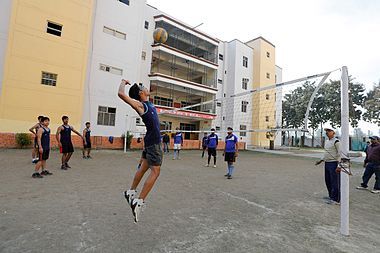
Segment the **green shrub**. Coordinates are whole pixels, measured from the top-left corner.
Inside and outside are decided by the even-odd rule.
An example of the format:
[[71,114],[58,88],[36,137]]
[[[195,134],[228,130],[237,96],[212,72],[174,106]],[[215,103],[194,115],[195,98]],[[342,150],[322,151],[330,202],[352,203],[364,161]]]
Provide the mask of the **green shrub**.
[[30,135],[26,133],[17,133],[15,136],[16,142],[19,147],[23,148],[30,145],[32,142]]
[[130,134],[130,133],[128,130],[126,135],[124,133],[122,136],[121,136],[124,143],[125,137],[127,136],[126,144],[126,148],[129,149],[131,148],[132,138],[133,140],[133,134]]

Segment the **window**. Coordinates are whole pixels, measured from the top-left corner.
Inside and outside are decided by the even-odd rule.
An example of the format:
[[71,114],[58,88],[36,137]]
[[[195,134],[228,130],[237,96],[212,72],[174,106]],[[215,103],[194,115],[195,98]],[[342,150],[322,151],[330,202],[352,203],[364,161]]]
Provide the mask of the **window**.
[[220,131],[221,128],[218,126],[215,127],[216,131]]
[[103,32],[105,33],[121,39],[126,40],[126,34],[120,31],[118,31],[114,29],[104,26],[103,28]]
[[270,53],[268,52],[266,54],[268,59],[269,57],[270,59]]
[[57,36],[61,36],[62,30],[62,25],[48,21],[47,26],[47,33]]
[[221,107],[222,105],[222,103],[221,102],[217,102],[217,107]]
[[268,94],[266,94],[266,100],[269,100],[270,99],[270,95]]
[[50,73],[46,72],[42,72],[41,84],[51,86],[56,86],[57,78],[57,74]]
[[115,126],[115,120],[116,112],[116,108],[101,106],[99,106],[98,109],[98,116],[97,123],[98,125],[111,126]]
[[265,121],[268,122],[269,122],[269,116],[265,116]]
[[266,78],[269,79],[270,79],[270,73],[266,73]]
[[226,97],[226,94],[224,92],[223,96]]
[[223,61],[224,57],[222,54],[219,54],[219,60]]
[[145,21],[144,27],[145,29],[149,29],[149,22],[147,21]]
[[[247,126],[245,125],[240,125],[240,130],[247,130]],[[241,136],[246,136],[246,132],[240,132],[240,136],[243,137]]]
[[248,102],[246,101],[242,101],[241,111],[243,112],[247,112],[247,108]]
[[247,78],[243,78],[242,81],[242,89],[247,90],[248,86],[249,79]]
[[164,121],[163,122],[162,120],[161,125],[163,129],[160,130],[172,130],[172,122]]
[[118,75],[122,75],[123,74],[123,70],[115,67],[109,66],[104,64],[100,64],[100,70],[114,74]]
[[243,65],[244,67],[248,67],[248,58],[244,56],[243,57]]
[[219,79],[218,78],[218,83],[221,84],[223,83],[223,80]]
[[167,98],[156,96],[154,96],[154,98],[153,102],[155,105],[159,105],[169,107],[173,107],[173,99]]
[[130,2],[129,0],[119,0],[119,2],[121,2],[129,6]]
[[146,60],[146,52],[144,51],[142,51],[142,55],[141,56],[142,60]]

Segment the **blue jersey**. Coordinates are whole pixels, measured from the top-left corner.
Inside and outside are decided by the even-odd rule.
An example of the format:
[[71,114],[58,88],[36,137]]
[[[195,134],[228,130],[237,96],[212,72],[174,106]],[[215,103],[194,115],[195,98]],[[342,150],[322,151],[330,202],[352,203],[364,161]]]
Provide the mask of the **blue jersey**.
[[86,128],[85,130],[86,132],[84,138],[85,136],[86,143],[90,143],[91,141],[91,137],[90,139],[91,134],[91,130]]
[[63,128],[60,133],[60,141],[62,144],[66,144],[71,143],[71,130],[72,130],[70,126],[68,125],[69,126],[62,125]]
[[42,126],[40,126],[43,130],[43,132],[41,138],[41,145],[44,151],[45,150],[49,150],[50,148],[50,129],[48,128],[46,128]]
[[202,142],[202,146],[207,146],[207,142],[208,138],[206,135],[204,138],[203,136]]
[[217,135],[212,133],[213,134],[210,134],[207,138],[207,147],[210,148],[216,148],[218,144],[218,137]]
[[160,124],[158,115],[156,109],[152,103],[148,101],[144,101],[146,102],[143,102],[144,110],[144,114],[140,115],[145,125],[147,130],[146,134],[144,138],[144,146],[147,147],[157,144],[160,144],[161,140],[160,128]]
[[236,152],[236,144],[238,141],[238,137],[233,134],[229,135],[227,135],[225,139],[225,152]]
[[182,144],[183,140],[183,136],[181,132],[177,132],[174,137],[174,144]]

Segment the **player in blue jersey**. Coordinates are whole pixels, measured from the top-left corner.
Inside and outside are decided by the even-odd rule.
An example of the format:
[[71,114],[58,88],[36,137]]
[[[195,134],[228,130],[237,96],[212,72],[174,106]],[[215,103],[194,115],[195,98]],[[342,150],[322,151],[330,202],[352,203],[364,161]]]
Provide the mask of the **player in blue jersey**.
[[238,157],[238,140],[237,136],[233,134],[233,130],[230,126],[227,129],[227,135],[225,139],[225,147],[224,152],[223,154],[227,163],[227,174],[224,176],[228,179],[232,179],[232,175],[234,170],[234,166],[233,164],[236,160],[237,155]]
[[[130,82],[123,79],[119,87],[118,95],[121,99],[132,107],[141,117],[146,127],[147,132],[144,138],[144,149],[142,153],[142,163],[140,169],[136,171],[131,187],[123,193],[132,210],[135,222],[138,222],[147,196],[153,187],[160,173],[160,169],[162,162],[163,154],[161,144],[160,124],[158,115],[155,107],[149,100],[150,91],[141,84],[135,84],[130,87],[128,95],[125,94],[125,86],[130,84]],[[136,190],[145,173],[149,168],[151,169],[148,177],[145,182],[138,198]]]
[[[51,120],[47,117],[42,117],[40,123],[41,121],[41,123],[37,131],[37,140],[38,154],[39,158],[37,164],[36,162],[35,171],[32,176],[34,178],[43,178],[43,175],[53,175],[46,168],[46,161],[48,160],[50,151],[50,129],[48,128],[50,121]],[[42,166],[42,171],[40,174],[39,171],[41,168]]]
[[215,157],[214,158],[214,163],[213,167],[216,168],[216,160],[217,154],[216,150],[218,145],[218,137],[215,133],[215,129],[213,127],[211,130],[211,134],[207,137],[207,141],[208,159],[208,163],[204,166],[208,167],[210,166],[211,156]]
[[179,153],[181,149],[182,144],[183,146],[183,135],[181,131],[180,133],[178,126],[176,129],[176,132],[174,136],[174,155],[173,160],[178,159],[180,159],[179,154]]

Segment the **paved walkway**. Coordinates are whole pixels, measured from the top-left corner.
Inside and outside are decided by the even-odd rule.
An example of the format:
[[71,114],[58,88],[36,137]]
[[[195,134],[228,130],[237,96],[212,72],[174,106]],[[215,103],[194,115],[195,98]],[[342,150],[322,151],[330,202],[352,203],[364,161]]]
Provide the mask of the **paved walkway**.
[[[260,149],[248,148],[248,150],[253,151],[267,153],[279,155],[288,155],[302,157],[315,158],[317,159],[321,157],[324,151],[322,150],[301,150],[297,149],[291,150],[293,149],[285,150],[276,150]],[[358,152],[352,151],[350,153],[352,163],[353,162],[360,163],[364,163],[365,156],[362,156],[362,152]]]

